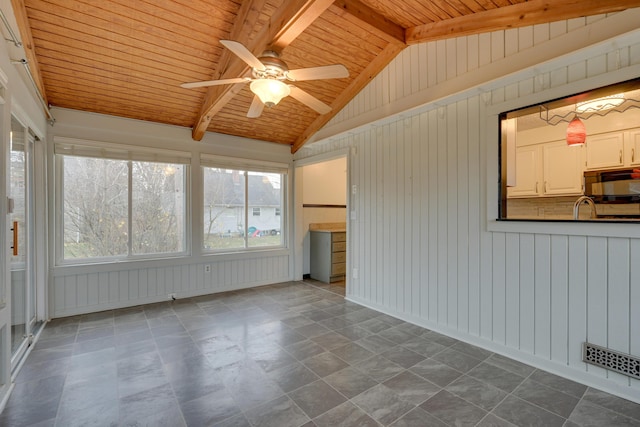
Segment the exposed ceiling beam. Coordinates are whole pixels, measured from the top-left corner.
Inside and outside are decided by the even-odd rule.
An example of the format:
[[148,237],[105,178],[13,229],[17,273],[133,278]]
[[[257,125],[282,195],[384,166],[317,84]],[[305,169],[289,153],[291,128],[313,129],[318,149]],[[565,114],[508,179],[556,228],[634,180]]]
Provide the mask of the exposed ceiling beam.
[[339,111],[376,76],[381,71],[394,59],[396,55],[404,49],[407,45],[395,43],[389,43],[387,46],[350,84],[335,100],[331,105],[333,112],[325,115],[319,115],[295,142],[292,147],[292,153],[298,151],[309,139],[314,134],[321,128]]
[[[251,43],[245,46],[258,57],[268,47],[280,50],[284,49],[292,41],[333,3],[333,0],[289,0],[271,17],[270,21],[256,36]],[[210,87],[192,132],[193,140],[201,140],[209,125],[212,118],[243,88],[244,84]],[[221,74],[220,79],[232,78],[245,75],[250,69],[246,64],[238,59],[232,58],[229,67]]]
[[394,23],[358,0],[335,0],[333,5],[366,24],[379,34],[382,39],[386,40],[389,44],[351,83],[335,100],[331,105],[333,110],[327,114],[318,116],[295,142],[292,147],[292,154],[297,151],[321,128],[328,122],[358,93],[401,51],[406,47],[405,41],[405,32],[404,28]]
[[[233,27],[229,34],[229,38],[244,44],[247,43],[249,36],[258,20],[260,11],[265,4],[265,0],[250,0],[242,2]],[[196,122],[193,128],[192,133],[193,139],[201,140],[209,124],[210,120],[208,108],[214,101],[222,95],[218,87],[209,87],[206,94]],[[215,71],[212,76],[211,80],[215,80],[224,78],[226,72],[232,62],[233,56],[228,49],[223,49]],[[200,135],[198,139],[195,135]],[[226,102],[230,99],[229,97]]]
[[447,38],[456,37],[521,27],[599,14],[615,12],[626,9],[640,6],[640,0],[564,0],[560,1],[538,0],[531,0],[526,2],[485,11],[459,17],[412,27],[406,29],[406,44],[413,44]]
[[281,28],[272,38],[269,48],[280,53],[283,49],[289,45],[327,9],[333,4],[333,0],[312,0],[300,5],[290,4],[288,13],[281,14],[276,22],[271,21],[271,25],[275,28]]
[[23,0],[11,0],[11,2],[16,20],[18,25],[22,43],[28,63],[28,66],[37,87],[46,105],[48,104],[44,83],[34,48],[34,44],[25,4]]
[[[242,2],[233,27],[229,34],[229,39],[245,44],[249,42],[249,37],[252,32],[254,27],[258,21],[262,9],[266,3],[266,0],[249,0]],[[227,49],[223,49],[214,74],[212,80],[219,79],[227,69],[232,58],[236,57]]]
[[346,12],[352,15],[358,19],[368,24],[374,29],[388,42],[405,44],[405,32],[404,28],[388,19],[358,0],[335,0],[334,5],[342,9]]

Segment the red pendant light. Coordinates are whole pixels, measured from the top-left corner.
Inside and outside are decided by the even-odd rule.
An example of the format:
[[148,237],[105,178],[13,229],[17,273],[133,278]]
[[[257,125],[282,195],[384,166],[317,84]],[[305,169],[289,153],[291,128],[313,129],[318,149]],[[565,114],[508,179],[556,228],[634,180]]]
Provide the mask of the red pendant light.
[[576,115],[573,120],[569,124],[567,128],[566,136],[567,146],[579,146],[584,144],[586,140],[586,129],[584,124]]

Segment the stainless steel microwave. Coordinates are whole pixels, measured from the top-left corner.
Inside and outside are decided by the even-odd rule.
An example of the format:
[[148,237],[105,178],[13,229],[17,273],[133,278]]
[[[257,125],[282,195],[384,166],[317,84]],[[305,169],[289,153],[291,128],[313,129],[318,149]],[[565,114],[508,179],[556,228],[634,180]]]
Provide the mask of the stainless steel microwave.
[[584,172],[585,195],[593,199],[594,202],[599,203],[621,204],[626,203],[640,203],[640,167],[636,168],[588,171]]

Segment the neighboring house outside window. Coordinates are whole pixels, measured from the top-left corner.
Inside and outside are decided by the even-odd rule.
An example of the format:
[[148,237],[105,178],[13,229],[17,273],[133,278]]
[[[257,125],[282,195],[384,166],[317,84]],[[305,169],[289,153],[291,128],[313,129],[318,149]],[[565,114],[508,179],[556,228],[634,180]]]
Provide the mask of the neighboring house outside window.
[[204,226],[203,235],[204,249],[213,251],[230,250],[238,250],[255,247],[280,247],[284,246],[283,233],[284,223],[280,214],[284,205],[285,195],[283,184],[286,180],[286,169],[271,171],[236,169],[218,166],[214,160],[203,161],[203,197],[204,201],[203,222]]

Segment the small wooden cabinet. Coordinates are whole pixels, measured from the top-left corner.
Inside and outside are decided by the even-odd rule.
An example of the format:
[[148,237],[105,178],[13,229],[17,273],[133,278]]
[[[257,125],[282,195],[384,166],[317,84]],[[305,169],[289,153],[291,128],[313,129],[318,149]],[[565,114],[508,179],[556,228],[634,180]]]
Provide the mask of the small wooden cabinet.
[[320,230],[312,230],[310,234],[310,278],[327,283],[344,280],[346,271],[346,231]]

